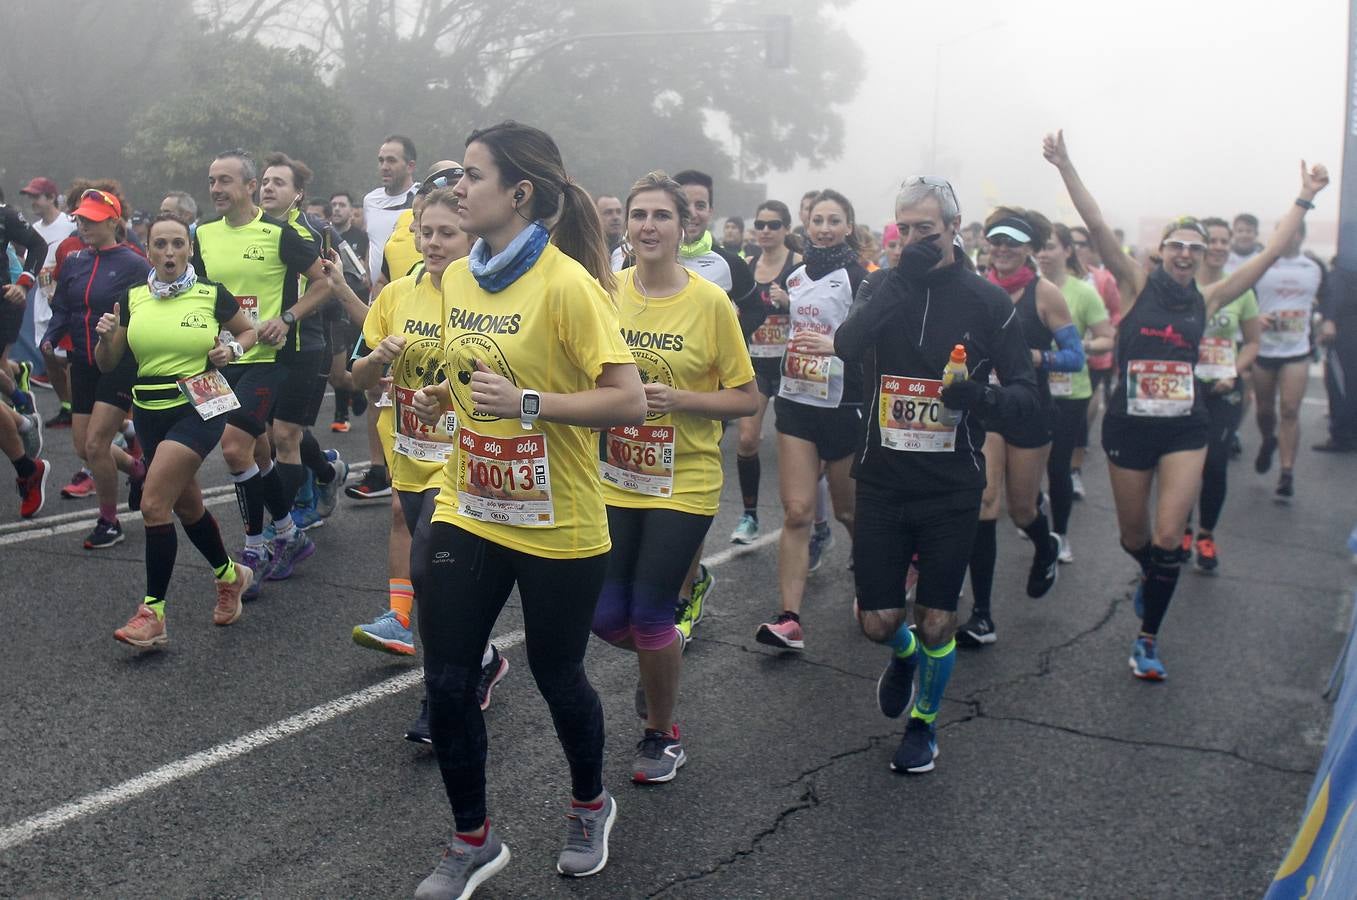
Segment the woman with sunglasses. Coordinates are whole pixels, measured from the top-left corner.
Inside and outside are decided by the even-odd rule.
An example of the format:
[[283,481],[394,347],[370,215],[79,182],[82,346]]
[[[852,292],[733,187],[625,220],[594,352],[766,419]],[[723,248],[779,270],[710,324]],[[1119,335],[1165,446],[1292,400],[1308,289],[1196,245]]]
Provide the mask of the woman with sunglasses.
[[[187,224],[170,213],[159,213],[149,228],[148,250],[153,268],[145,282],[131,288],[96,322],[97,343],[93,351],[101,372],[113,373],[129,359],[136,375],[131,386],[135,420],[147,468],[141,506],[145,529],[146,594],[129,621],[114,632],[115,639],[142,650],[166,644],[165,603],[177,556],[176,515],[192,543],[210,564],[217,588],[213,624],[231,626],[242,614],[242,596],[253,580],[253,570],[229,559],[215,518],[204,506],[196,472],[223,437],[227,411],[212,389],[219,386],[222,398],[232,396],[219,370],[240,357],[256,342],[257,332],[235,297],[218,284],[199,280],[189,261],[192,243]],[[218,335],[224,328],[234,339],[224,343]]]
[[784,519],[780,540],[779,569],[781,612],[773,621],[759,625],[755,640],[781,649],[802,650],[804,645],[800,613],[810,562],[810,539],[821,469],[825,470],[835,516],[852,536],[854,499],[851,471],[853,454],[859,442],[863,385],[860,366],[848,366],[835,354],[833,336],[846,317],[859,284],[867,276],[859,261],[854,230],[857,224],[851,202],[835,190],[822,191],[811,205],[805,263],[786,280],[789,305],[789,337],[782,359],[781,382],[775,404],[779,454],[779,478]]
[[[1210,317],[1202,339],[1195,374],[1204,392],[1209,436],[1200,495],[1199,526],[1195,536],[1196,568],[1207,574],[1215,573],[1219,564],[1214,531],[1225,501],[1232,444],[1242,418],[1244,373],[1249,372],[1257,357],[1263,327],[1255,291],[1250,289],[1223,306]],[[1222,280],[1230,256],[1231,226],[1221,218],[1207,218],[1201,221],[1207,233],[1207,248],[1196,281],[1200,291]],[[1184,541],[1192,538],[1190,522]]]
[[[1109,400],[1115,376],[1113,353],[1109,352],[1087,354],[1087,363],[1092,392],[1087,411],[1087,427],[1081,433],[1072,458],[1071,477],[1075,499],[1082,499],[1085,495],[1081,471],[1087,446],[1087,433]],[[1088,230],[1082,226],[1070,226],[1070,232],[1076,256],[1085,273],[1084,280],[1094,287],[1101,299],[1114,332],[1121,318],[1121,296],[1114,277],[1103,265],[1091,241]]]
[[801,256],[794,251],[789,237],[792,219],[789,208],[779,200],[768,200],[760,204],[752,224],[760,253],[751,264],[759,303],[756,311],[751,303],[741,313],[742,329],[751,334],[748,346],[758,388],[758,407],[754,415],[738,419],[737,471],[743,504],[743,514],[731,536],[732,543],[749,544],[759,537],[758,507],[761,477],[760,445],[764,420],[769,403],[778,393],[781,377],[782,356],[786,346],[790,318],[787,280],[801,263]]
[[[1136,678],[1160,681],[1167,675],[1158,653],[1157,637],[1180,575],[1180,539],[1201,487],[1209,437],[1205,396],[1192,375],[1210,317],[1256,283],[1292,240],[1314,198],[1330,181],[1322,164],[1308,170],[1302,160],[1300,193],[1264,250],[1221,280],[1199,287],[1196,280],[1205,255],[1207,231],[1198,220],[1187,218],[1169,223],[1162,232],[1160,264],[1148,273],[1125,253],[1069,158],[1062,131],[1044,139],[1043,155],[1058,171],[1105,264],[1117,279],[1125,310],[1117,340],[1118,382],[1103,427],[1102,440],[1118,516],[1121,546],[1139,565],[1143,576],[1135,595],[1135,609],[1142,622],[1128,662]],[[1156,480],[1155,515],[1151,517],[1151,496]]]
[[[969,569],[974,602],[972,614],[957,636],[967,646],[984,646],[997,640],[991,612],[991,599],[997,553],[997,522],[1001,490],[1005,494],[1010,518],[1032,541],[1033,555],[1025,589],[1030,598],[1045,596],[1058,578],[1059,541],[1051,532],[1048,517],[1039,502],[1041,484],[1051,446],[1054,411],[1047,379],[1051,372],[1077,372],[1083,365],[1082,342],[1060,289],[1037,274],[1030,255],[1046,244],[1052,226],[1042,214],[1016,207],[999,207],[987,219],[983,228],[992,263],[986,277],[1010,296],[1033,362],[1041,404],[1037,413],[1021,421],[1009,422],[987,433],[985,440],[986,485]],[[1053,340],[1059,349],[1051,350]]]
[[103,372],[95,362],[96,325],[130,289],[145,282],[151,266],[136,250],[120,242],[123,208],[118,196],[106,190],[86,189],[73,213],[81,240],[87,246],[64,259],[52,298],[53,315],[41,344],[47,353],[65,338],[71,343],[68,355],[72,402],[72,433],[77,451],[90,471],[96,487],[99,509],[97,524],[84,541],[85,549],[105,549],[122,541],[124,536],[116,513],[118,498],[117,471],[130,474],[134,494],[139,490],[146,471],[143,462],[112,446],[114,436],[120,432],[133,400],[131,391],[136,375],[136,361],[128,354],[113,371]]
[[[1086,446],[1088,428],[1087,407],[1093,392],[1089,371],[1087,365],[1076,372],[1049,372],[1048,381],[1054,409],[1052,444],[1047,466],[1052,531],[1060,541],[1060,563],[1071,563],[1073,558],[1067,531],[1074,497],[1071,463],[1076,446]],[[1053,223],[1051,235],[1036,257],[1043,277],[1059,287],[1065,298],[1075,328],[1082,337],[1086,358],[1094,353],[1106,353],[1112,349],[1115,334],[1102,300],[1093,286],[1083,279],[1087,273],[1074,250],[1072,232],[1066,225]]]

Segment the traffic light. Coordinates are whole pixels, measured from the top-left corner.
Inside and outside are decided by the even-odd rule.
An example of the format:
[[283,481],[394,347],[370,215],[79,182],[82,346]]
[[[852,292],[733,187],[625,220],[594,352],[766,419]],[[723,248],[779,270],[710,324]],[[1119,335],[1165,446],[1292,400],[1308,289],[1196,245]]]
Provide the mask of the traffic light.
[[791,65],[791,39],[792,19],[790,15],[778,14],[765,16],[765,65],[770,68],[785,69]]

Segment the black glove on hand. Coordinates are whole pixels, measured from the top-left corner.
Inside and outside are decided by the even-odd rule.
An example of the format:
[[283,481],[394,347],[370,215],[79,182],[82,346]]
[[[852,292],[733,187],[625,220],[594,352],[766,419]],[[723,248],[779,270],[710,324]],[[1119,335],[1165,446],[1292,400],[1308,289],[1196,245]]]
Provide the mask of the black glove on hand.
[[956,410],[967,410],[973,412],[981,412],[987,405],[987,385],[981,382],[970,379],[954,382],[941,390],[940,398],[946,407]]
[[939,245],[939,235],[935,234],[908,245],[903,250],[897,267],[904,278],[913,281],[920,279],[936,266],[942,260],[943,252]]

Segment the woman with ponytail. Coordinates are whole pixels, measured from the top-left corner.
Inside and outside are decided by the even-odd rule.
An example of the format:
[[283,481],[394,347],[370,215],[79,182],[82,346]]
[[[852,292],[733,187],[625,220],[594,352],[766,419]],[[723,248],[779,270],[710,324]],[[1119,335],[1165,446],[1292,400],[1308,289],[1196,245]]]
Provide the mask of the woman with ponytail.
[[452,426],[453,445],[434,506],[428,543],[429,591],[416,594],[432,740],[455,821],[455,833],[437,867],[415,893],[420,898],[464,897],[509,862],[509,852],[487,819],[485,776],[488,739],[476,693],[485,643],[515,585],[520,594],[529,667],[546,702],[571,773],[566,836],[556,869],[565,876],[591,876],[604,868],[617,805],[602,785],[603,709],[582,665],[611,547],[593,429],[643,424],[648,404],[631,352],[621,339],[602,225],[589,195],[567,177],[556,143],[539,128],[508,122],[474,132],[467,141],[463,177],[455,187],[460,228],[476,237],[466,265],[449,266],[442,279],[441,380],[414,393],[411,410],[427,425]]

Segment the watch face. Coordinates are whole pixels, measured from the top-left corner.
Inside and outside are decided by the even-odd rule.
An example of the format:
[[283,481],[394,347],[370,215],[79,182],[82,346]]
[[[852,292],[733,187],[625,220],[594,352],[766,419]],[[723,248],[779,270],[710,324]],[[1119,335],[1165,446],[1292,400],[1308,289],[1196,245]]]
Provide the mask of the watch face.
[[540,408],[540,397],[526,393],[523,397],[522,408],[524,415],[531,416],[538,416]]

